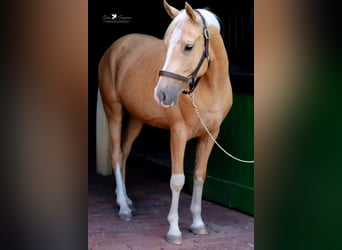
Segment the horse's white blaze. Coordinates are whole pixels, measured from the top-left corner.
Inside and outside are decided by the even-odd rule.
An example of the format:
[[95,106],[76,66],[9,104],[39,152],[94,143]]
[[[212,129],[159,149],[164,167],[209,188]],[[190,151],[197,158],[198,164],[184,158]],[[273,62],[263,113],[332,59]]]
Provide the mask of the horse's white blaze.
[[171,36],[168,49],[167,52],[166,57],[163,68],[161,69],[165,70],[167,67],[169,63],[173,50],[175,46],[179,41],[181,37],[182,33],[182,30],[179,28],[175,28]]
[[171,205],[168,217],[168,220],[170,224],[170,229],[169,227],[168,235],[173,235],[177,236],[181,235],[178,224],[178,217],[179,219],[178,212],[178,207],[180,192],[184,184],[185,180],[185,178],[184,174],[175,174],[171,176],[170,185],[170,186],[172,193],[172,198]]
[[203,219],[202,221],[201,214],[201,202],[203,187],[204,182],[202,178],[197,179],[199,180],[194,180],[194,184],[192,198],[190,210],[191,210],[193,218],[193,222],[191,226],[192,227],[200,227],[204,226]]
[[[170,40],[169,45],[166,56],[164,64],[162,70],[164,70],[166,69],[168,65],[172,54],[175,46],[179,41],[181,37],[182,33],[182,30],[179,28],[175,28],[175,29],[172,34]],[[154,98],[158,103],[159,101],[159,99],[157,95],[157,90],[159,86],[161,80],[159,77],[159,80],[155,88],[154,89]],[[173,106],[172,104],[171,106]]]

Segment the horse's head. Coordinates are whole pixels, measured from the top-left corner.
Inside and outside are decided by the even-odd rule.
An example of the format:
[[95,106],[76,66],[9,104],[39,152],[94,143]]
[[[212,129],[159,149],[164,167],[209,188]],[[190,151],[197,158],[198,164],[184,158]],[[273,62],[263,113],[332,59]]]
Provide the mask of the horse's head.
[[208,63],[202,63],[209,57],[209,32],[206,25],[215,25],[219,28],[219,24],[215,16],[205,9],[195,10],[186,2],[184,10],[178,10],[170,5],[164,0],[164,6],[169,16],[173,19],[166,32],[164,37],[164,41],[166,48],[166,55],[164,64],[159,74],[160,76],[157,84],[154,90],[154,98],[156,102],[164,107],[174,106],[177,102],[179,94],[186,88],[189,87],[189,82],[203,75],[206,71],[208,67]]

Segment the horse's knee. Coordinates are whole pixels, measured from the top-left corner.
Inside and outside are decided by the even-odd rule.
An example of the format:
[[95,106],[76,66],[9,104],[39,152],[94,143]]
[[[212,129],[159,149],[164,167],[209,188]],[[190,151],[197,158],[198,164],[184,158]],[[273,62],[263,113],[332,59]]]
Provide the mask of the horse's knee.
[[185,178],[184,174],[173,174],[171,177],[170,183],[170,187],[172,191],[179,192],[180,192],[183,187],[185,182]]
[[202,176],[195,176],[194,179],[194,187],[203,188],[204,182],[204,178],[203,180]]
[[197,180],[200,182],[203,182],[203,184],[206,178],[206,168],[200,167],[202,168],[198,167],[196,168],[195,169],[193,176],[194,181],[198,181]]

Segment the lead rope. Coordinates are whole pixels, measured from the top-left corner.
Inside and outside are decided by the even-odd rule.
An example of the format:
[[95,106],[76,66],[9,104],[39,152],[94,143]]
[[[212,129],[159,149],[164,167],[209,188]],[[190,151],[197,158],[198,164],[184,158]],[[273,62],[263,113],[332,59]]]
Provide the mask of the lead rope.
[[228,152],[221,146],[210,132],[203,119],[199,111],[197,106],[194,101],[194,94],[192,93],[188,95],[191,101],[193,107],[204,129],[205,129],[209,136],[218,147],[227,155],[233,159],[243,163],[254,163],[254,161],[252,161],[242,160],[232,155]]

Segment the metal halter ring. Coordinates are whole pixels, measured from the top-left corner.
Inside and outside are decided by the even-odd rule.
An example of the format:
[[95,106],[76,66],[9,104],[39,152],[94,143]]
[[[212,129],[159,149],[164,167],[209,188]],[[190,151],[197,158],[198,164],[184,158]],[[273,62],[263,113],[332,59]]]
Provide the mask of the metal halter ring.
[[206,27],[203,31],[204,36],[208,41],[210,38],[210,33],[208,29]]

